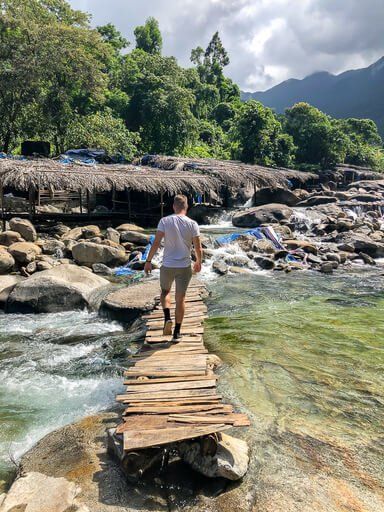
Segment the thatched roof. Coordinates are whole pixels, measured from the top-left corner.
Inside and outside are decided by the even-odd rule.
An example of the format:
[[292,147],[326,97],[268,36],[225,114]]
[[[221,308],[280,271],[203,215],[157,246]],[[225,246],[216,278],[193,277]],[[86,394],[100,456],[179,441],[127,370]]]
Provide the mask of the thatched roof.
[[179,172],[192,172],[205,175],[216,178],[222,183],[229,186],[237,187],[252,183],[258,188],[269,187],[275,188],[280,186],[285,187],[289,186],[288,180],[294,181],[297,186],[319,178],[316,174],[281,168],[270,168],[257,165],[249,165],[236,161],[223,161],[211,159],[197,159],[174,157],[151,155],[147,155],[140,160],[142,164],[165,170],[173,170]]
[[104,192],[111,191],[114,187],[118,192],[128,189],[156,194],[161,192],[175,194],[182,192],[187,193],[203,193],[218,189],[221,184],[213,177],[191,172],[181,173],[177,171],[165,172],[156,168],[130,165],[96,165],[92,166],[79,164],[64,164],[54,160],[26,160],[0,159],[0,186],[9,187],[21,191],[27,191],[31,188],[58,190],[87,190],[97,192]]

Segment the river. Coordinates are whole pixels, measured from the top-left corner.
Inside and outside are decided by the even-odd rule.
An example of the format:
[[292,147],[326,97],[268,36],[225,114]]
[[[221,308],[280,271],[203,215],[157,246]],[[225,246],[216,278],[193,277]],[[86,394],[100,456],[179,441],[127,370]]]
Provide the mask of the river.
[[[330,276],[308,271],[297,271],[290,274],[264,272],[215,278],[206,265],[203,274],[211,291],[205,342],[225,361],[221,384],[226,393],[252,415],[253,425],[247,434],[253,455],[253,479],[260,512],[291,511],[384,511],[383,499],[384,351],[384,265],[374,267],[355,266],[347,271],[341,270]],[[72,312],[53,315],[0,315],[0,411],[2,426],[0,434],[0,478],[6,481],[12,471],[12,459],[16,459],[46,433],[65,424],[113,405],[115,396],[122,388],[121,374],[127,357],[135,347],[138,333],[124,331],[120,325],[102,320],[92,313]]]

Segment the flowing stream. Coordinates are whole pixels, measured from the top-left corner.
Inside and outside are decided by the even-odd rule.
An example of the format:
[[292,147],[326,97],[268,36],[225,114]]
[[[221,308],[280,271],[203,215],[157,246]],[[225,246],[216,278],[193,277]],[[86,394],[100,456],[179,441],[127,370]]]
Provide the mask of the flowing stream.
[[[256,271],[251,274],[215,278],[208,263],[202,272],[212,293],[206,330],[206,344],[225,361],[221,382],[222,391],[251,415],[253,424],[246,435],[252,449],[252,488],[257,497],[258,510],[265,512],[379,512],[384,509],[383,427],[384,423],[384,266],[370,267],[357,266],[330,276],[308,271],[299,271],[288,274]],[[0,479],[6,480],[12,469],[11,459],[16,459],[45,434],[60,426],[113,405],[115,396],[122,388],[122,370],[137,338],[137,333],[123,330],[121,326],[85,312],[71,312],[53,315],[0,315],[0,411],[2,427],[0,433]],[[228,228],[226,219],[216,228],[206,228],[214,235]]]

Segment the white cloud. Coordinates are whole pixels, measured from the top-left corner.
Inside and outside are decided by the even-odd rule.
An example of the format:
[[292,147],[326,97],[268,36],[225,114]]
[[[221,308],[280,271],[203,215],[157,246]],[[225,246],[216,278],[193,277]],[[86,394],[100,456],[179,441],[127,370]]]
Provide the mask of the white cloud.
[[384,39],[381,34],[384,23],[384,0],[199,0],[91,0],[69,0],[73,6],[92,13],[94,24],[114,23],[124,35],[133,41],[133,28],[144,22],[147,17],[154,16],[159,20],[164,40],[164,53],[176,56],[182,65],[189,65],[190,50],[199,45],[205,47],[213,33],[218,29],[232,62],[226,72],[245,90],[258,90],[267,88],[285,79],[292,77],[300,78],[319,70],[338,72],[367,65],[384,55]]

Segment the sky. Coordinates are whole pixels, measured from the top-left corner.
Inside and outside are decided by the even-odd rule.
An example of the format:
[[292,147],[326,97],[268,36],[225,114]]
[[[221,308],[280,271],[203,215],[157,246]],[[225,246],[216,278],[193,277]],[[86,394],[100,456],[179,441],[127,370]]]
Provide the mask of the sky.
[[325,70],[334,73],[367,66],[384,55],[384,0],[69,0],[72,6],[88,12],[92,15],[92,25],[100,25],[111,22],[134,44],[133,28],[142,25],[150,15],[158,19],[163,37],[163,54],[176,56],[182,66],[189,66],[190,49],[200,46],[205,48],[214,32],[218,30],[231,61],[225,72],[245,91],[265,90],[289,78],[303,78],[312,73]]

